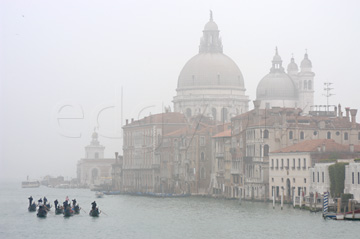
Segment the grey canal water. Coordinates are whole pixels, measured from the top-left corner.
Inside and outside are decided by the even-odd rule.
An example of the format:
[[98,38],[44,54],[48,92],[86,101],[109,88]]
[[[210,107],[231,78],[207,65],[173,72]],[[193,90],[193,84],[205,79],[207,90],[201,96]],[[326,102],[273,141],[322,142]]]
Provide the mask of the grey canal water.
[[[19,183],[0,183],[0,203],[1,207],[0,228],[0,238],[123,238],[258,238],[360,238],[360,222],[323,220],[320,213],[315,214],[285,206],[283,211],[277,204],[275,211],[269,203],[242,202],[241,206],[236,200],[220,200],[198,197],[176,198],[156,198],[122,195],[104,196],[104,198],[95,198],[95,193],[85,189],[56,189],[43,187],[32,189],[22,189]],[[76,198],[81,207],[86,211],[69,218],[65,218],[61,215],[55,215],[53,209],[45,219],[37,218],[35,213],[27,212],[28,201],[27,199],[31,194],[36,201],[41,197],[46,196],[52,204],[55,199],[63,203],[67,195],[71,199]],[[98,218],[92,218],[87,213],[95,199],[100,209],[108,215],[103,214]]]

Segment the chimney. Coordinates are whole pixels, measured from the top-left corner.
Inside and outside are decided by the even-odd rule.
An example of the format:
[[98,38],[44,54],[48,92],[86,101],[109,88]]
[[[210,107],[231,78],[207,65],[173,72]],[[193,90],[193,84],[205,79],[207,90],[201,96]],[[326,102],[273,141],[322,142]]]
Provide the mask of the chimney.
[[352,128],[356,128],[356,121],[357,109],[352,109],[350,110],[351,118],[351,124],[352,122],[351,126]]
[[115,152],[115,163],[118,163],[118,152]]
[[338,117],[342,118],[341,106],[342,105],[338,104]]
[[350,152],[353,153],[354,151],[354,144],[350,144],[349,146],[350,148]]
[[128,125],[128,119],[126,119],[126,125]]
[[350,108],[348,107],[345,108],[346,112],[346,119],[349,120],[350,120],[349,115]]

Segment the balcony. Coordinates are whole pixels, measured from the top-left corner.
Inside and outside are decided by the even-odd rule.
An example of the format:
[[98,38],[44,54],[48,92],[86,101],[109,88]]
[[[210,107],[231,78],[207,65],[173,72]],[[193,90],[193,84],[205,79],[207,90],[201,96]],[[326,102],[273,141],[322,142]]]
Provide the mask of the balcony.
[[306,170],[306,166],[305,166],[301,168],[304,170]]

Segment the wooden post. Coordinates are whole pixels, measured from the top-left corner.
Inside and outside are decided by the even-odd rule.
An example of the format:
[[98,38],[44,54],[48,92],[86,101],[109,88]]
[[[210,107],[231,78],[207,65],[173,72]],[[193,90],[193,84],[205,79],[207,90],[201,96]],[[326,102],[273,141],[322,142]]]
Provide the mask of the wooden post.
[[341,198],[338,198],[337,203],[337,213],[339,213],[340,215],[341,211]]
[[295,190],[295,188],[293,188],[292,192],[293,190],[293,206],[295,209],[296,203]]
[[283,203],[284,191],[282,186],[281,202],[281,210],[283,210]]
[[273,209],[275,209],[275,186],[273,189]]

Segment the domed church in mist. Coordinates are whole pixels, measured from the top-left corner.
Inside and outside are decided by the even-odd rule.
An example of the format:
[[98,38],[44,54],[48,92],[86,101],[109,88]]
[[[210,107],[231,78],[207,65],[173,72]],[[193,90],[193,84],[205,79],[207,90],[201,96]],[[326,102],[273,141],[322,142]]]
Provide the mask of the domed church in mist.
[[310,111],[310,107],[314,105],[314,78],[315,74],[312,71],[312,64],[308,57],[307,51],[300,65],[300,72],[293,56],[287,68],[287,74],[282,66],[282,60],[278,53],[278,49],[276,48],[275,56],[273,57],[271,71],[258,83],[256,94],[256,100],[260,102],[260,108],[265,109],[269,109],[273,107],[300,108],[304,113],[308,113]]
[[219,35],[219,30],[217,25],[213,20],[212,12],[210,12],[210,21],[204,26],[203,35],[200,41],[199,53],[190,59],[182,69],[178,78],[177,93],[173,100],[175,112],[180,112],[190,117],[202,114],[218,121],[227,122],[232,117],[248,111],[248,106],[249,98],[245,94],[244,78],[237,64],[229,57],[223,53],[223,47],[221,39]]

